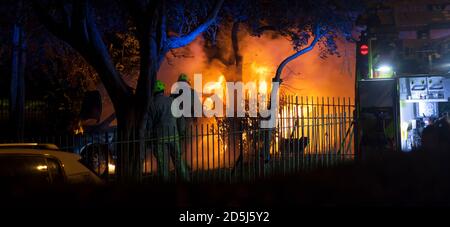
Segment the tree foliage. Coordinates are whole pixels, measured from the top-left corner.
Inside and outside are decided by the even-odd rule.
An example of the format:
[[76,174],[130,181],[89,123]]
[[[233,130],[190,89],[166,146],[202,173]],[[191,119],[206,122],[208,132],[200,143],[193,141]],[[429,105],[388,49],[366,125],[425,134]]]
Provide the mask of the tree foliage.
[[[269,33],[277,37],[284,37],[290,42],[294,53],[281,62],[275,76],[276,80],[280,79],[283,68],[291,61],[301,55],[310,51],[316,47],[319,47],[319,57],[324,58],[330,55],[335,55],[340,56],[339,49],[337,44],[338,40],[342,40],[353,41],[352,32],[354,28],[357,17],[364,9],[364,5],[361,1],[355,0],[307,0],[303,1],[287,0],[269,1],[271,0],[229,0],[224,3],[223,11],[221,15],[222,19],[219,31],[223,34],[228,34],[231,41],[227,41],[224,43],[231,43],[231,47],[224,47],[222,43],[217,44],[218,51],[207,51],[213,58],[217,58],[227,65],[238,64],[242,57],[240,51],[239,36],[236,34],[240,28],[244,28],[253,36],[259,37]],[[230,48],[234,53],[230,55]]]

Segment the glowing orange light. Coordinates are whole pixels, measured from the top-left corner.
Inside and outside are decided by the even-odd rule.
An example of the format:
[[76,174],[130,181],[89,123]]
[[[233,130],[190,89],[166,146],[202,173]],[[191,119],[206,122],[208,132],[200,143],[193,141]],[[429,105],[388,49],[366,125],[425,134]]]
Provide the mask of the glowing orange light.
[[47,170],[47,165],[38,165],[36,168],[37,170],[42,171]]
[[75,135],[82,135],[84,134],[84,130],[82,126],[80,121],[79,120],[77,127],[79,127],[75,129],[74,132]]

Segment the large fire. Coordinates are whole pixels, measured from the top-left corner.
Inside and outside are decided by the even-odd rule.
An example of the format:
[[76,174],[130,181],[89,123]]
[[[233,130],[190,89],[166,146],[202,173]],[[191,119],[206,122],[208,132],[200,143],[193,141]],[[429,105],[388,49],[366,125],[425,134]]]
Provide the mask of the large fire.
[[[269,88],[267,81],[271,75],[268,66],[258,65],[255,61],[251,65],[252,75],[245,76],[244,81],[247,82],[254,82],[256,86],[257,90],[256,94],[260,97],[259,101],[263,100],[267,100]],[[210,110],[214,108],[214,104],[213,100],[209,96],[215,92],[221,101],[226,105],[224,97],[224,94],[226,94],[226,80],[224,74],[221,73],[218,77],[218,81],[211,81],[205,84],[203,91],[207,94],[204,100],[203,104],[206,109]],[[251,97],[251,94],[255,91],[248,91],[244,95],[247,97]],[[262,96],[265,96],[265,98],[261,99]]]
[[[349,97],[354,97],[354,69],[355,49],[353,44],[339,43],[340,58],[333,56],[323,59],[319,57],[317,48],[293,61],[285,68],[282,75],[283,83],[280,92],[302,96]],[[242,76],[242,81],[259,81],[259,90],[267,92],[270,88],[269,84],[278,66],[282,60],[293,53],[291,43],[285,39],[268,34],[258,37],[252,37],[243,29],[239,43],[243,57]],[[158,74],[158,79],[162,80],[169,88],[177,79],[179,74],[183,72],[192,78],[195,73],[201,73],[205,76],[204,81],[213,81],[218,82],[227,79],[231,81],[236,72],[232,66],[227,65],[220,60],[210,57],[205,49],[205,41],[200,37],[182,50],[189,53],[188,57],[172,57],[168,55]],[[99,83],[98,88],[102,95],[104,105],[101,120],[105,119],[115,111],[103,86]],[[220,51],[227,52],[232,51],[229,37],[225,36],[216,43],[223,46]],[[124,78],[130,86],[136,86],[137,74],[133,75],[124,75]],[[297,89],[287,93],[287,87],[293,87]],[[210,101],[206,102],[207,106],[211,107]],[[229,56],[233,53],[226,53],[225,56]]]
[[[225,102],[226,81],[233,82],[240,80],[244,82],[255,82],[258,96],[266,95],[266,102],[271,90],[271,80],[274,76],[278,65],[288,56],[292,55],[293,51],[290,42],[282,38],[268,34],[258,37],[252,37],[243,30],[239,42],[242,58],[242,72],[241,76],[236,76],[236,67],[226,62],[232,51],[229,36],[217,41],[217,45],[221,45],[220,51],[223,55],[220,59],[206,51],[204,41],[201,37],[183,49],[190,57],[171,57],[169,54],[158,72],[158,79],[162,80],[169,88],[175,83],[180,73],[186,73],[192,81],[194,73],[202,73],[204,83],[210,81],[203,88],[210,91],[210,95],[203,92],[203,105],[205,109],[213,109],[215,104],[211,98],[211,93],[216,90],[224,90],[217,95],[221,101]],[[306,97],[353,97],[354,85],[354,69],[355,49],[353,44],[346,44],[340,43],[339,46],[342,58],[331,56],[325,59],[319,58],[319,47],[293,61],[284,69],[281,77],[283,81],[280,94],[296,95]],[[214,119],[202,119],[198,122],[210,124],[210,129],[198,127],[199,134],[210,136],[202,139],[200,143],[188,144],[195,151],[186,153],[186,158],[193,169],[206,167],[209,162],[216,163],[220,161],[222,166],[232,164],[235,158],[234,153],[236,149],[233,145],[233,141],[227,141],[231,144],[220,142],[217,134],[210,134]],[[305,105],[292,108],[282,107],[278,122],[284,129],[280,131],[281,137],[276,137],[276,144],[282,143],[278,140],[291,138],[310,137],[317,134],[316,128],[319,122],[311,120],[319,113],[319,108]],[[103,108],[102,119],[106,119],[114,110],[106,92],[100,84],[100,91],[105,99]],[[124,79],[132,86],[136,86],[137,74],[133,75],[124,75]],[[209,158],[203,157],[202,148],[208,149],[208,143],[210,151]],[[329,132],[326,136],[322,135],[321,139],[331,139]],[[276,145],[271,152],[279,152]],[[150,169],[156,168],[156,163],[152,163]],[[247,137],[248,133],[242,133],[242,137]],[[307,150],[312,149],[313,142]],[[154,158],[147,161],[156,162]],[[313,101],[309,98],[309,105]],[[297,119],[304,116],[303,120]],[[195,133],[198,128],[193,128]],[[170,88],[165,94],[169,94]],[[314,99],[315,105],[318,101]],[[305,104],[306,99],[302,99]],[[300,130],[303,126],[305,130]]]
[[[343,115],[336,115],[334,104],[330,106],[332,117],[322,118],[321,124],[329,127],[320,127],[317,116],[320,112],[315,97],[313,106],[311,96],[318,97],[354,97],[354,70],[355,48],[353,44],[339,43],[340,58],[333,56],[323,59],[319,57],[319,47],[289,63],[281,75],[283,81],[280,94],[297,95],[303,104],[308,103],[310,105],[294,105],[290,107],[282,107],[279,114],[280,136],[275,138],[276,145],[270,152],[278,153],[279,144],[285,139],[298,139],[302,137],[314,138],[318,141],[331,140],[338,144],[338,135],[343,134],[342,129],[336,130],[331,126],[336,123],[336,117],[343,120]],[[158,73],[158,79],[162,80],[169,88],[176,82],[180,73],[185,73],[192,79],[195,73],[203,74],[203,82],[213,82],[203,88],[208,90],[225,89],[227,81],[234,82],[241,79],[243,83],[251,81],[255,82],[258,96],[266,95],[266,101],[271,89],[271,81],[279,64],[288,56],[293,54],[291,43],[286,39],[270,34],[266,34],[259,37],[253,37],[243,30],[240,35],[239,42],[242,58],[242,75],[236,76],[236,67],[227,63],[228,57],[233,55],[229,37],[225,35],[216,43],[222,47],[219,47],[222,57],[209,53],[202,37],[181,50],[186,57],[172,57],[171,53],[167,55]],[[213,124],[214,119],[202,119],[198,121],[210,128],[196,127],[190,128],[195,135],[187,140],[187,144],[183,144],[183,149],[188,148],[184,154],[192,170],[205,169],[228,166],[232,167],[236,158],[237,144],[234,140],[229,138],[225,141],[220,141],[217,132],[217,125]],[[104,86],[98,83],[97,88],[101,93],[103,106],[101,121],[106,119],[115,111]],[[146,171],[156,173],[156,159],[149,150],[145,166]],[[132,87],[136,86],[139,71],[137,68],[134,73],[123,75],[123,79]],[[215,107],[210,95],[206,94],[203,101],[204,107],[210,110]],[[317,142],[311,141],[304,153],[316,151]],[[74,134],[83,134],[83,126],[74,127]],[[245,140],[250,134],[243,132],[242,136]],[[215,127],[216,133],[211,133],[211,126]],[[224,96],[219,93],[220,100],[225,101]],[[201,140],[197,140],[198,135],[204,136]],[[166,95],[169,95],[170,88],[166,90]],[[203,149],[210,151],[203,154]],[[110,165],[110,172],[115,168]],[[116,125],[116,120],[111,125]],[[334,130],[326,131],[329,128]],[[301,99],[302,95],[306,99]],[[310,97],[307,102],[306,97]],[[297,88],[293,90],[288,88]],[[324,129],[326,133],[322,133]]]

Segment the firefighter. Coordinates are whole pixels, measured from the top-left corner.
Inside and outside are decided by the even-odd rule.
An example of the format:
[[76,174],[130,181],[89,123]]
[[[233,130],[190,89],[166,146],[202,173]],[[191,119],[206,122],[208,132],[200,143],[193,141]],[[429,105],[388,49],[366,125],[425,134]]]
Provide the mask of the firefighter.
[[[192,87],[190,88],[191,92],[191,117],[186,117],[182,116],[176,119],[177,120],[177,124],[178,130],[180,137],[185,138],[187,135],[188,128],[194,123],[196,122],[196,118],[194,116],[194,101],[199,98],[198,97],[198,96],[194,89]],[[181,73],[178,78],[177,82],[186,82],[190,87],[191,85],[188,77],[185,73]],[[179,97],[182,93],[182,91],[179,92],[181,93],[175,94],[171,94],[171,97],[175,99],[175,98]]]
[[168,156],[170,156],[175,167],[178,178],[184,181],[189,181],[189,177],[187,165],[182,159],[181,152],[180,140],[177,127],[176,120],[171,111],[172,98],[164,95],[165,84],[159,80],[157,80],[154,88],[153,97],[153,101],[150,106],[149,115],[149,119],[147,125],[147,129],[150,129],[156,138],[156,144],[155,154],[157,161],[159,176],[165,181],[169,181],[169,160]]

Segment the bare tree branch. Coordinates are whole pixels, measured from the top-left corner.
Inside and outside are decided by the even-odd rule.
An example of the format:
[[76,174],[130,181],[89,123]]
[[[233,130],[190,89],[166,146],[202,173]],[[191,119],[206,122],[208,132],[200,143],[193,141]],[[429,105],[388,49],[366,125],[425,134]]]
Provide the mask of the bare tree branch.
[[216,19],[217,16],[224,1],[225,0],[217,0],[212,12],[210,13],[204,23],[199,25],[199,26],[190,32],[190,33],[183,36],[177,37],[172,37],[168,39],[168,43],[167,45],[169,49],[179,48],[187,45],[193,41],[195,40],[195,38],[203,32],[207,30],[209,26],[213,24]]
[[300,56],[313,50],[316,45],[322,37],[323,35],[321,31],[321,29],[322,29],[320,25],[316,25],[315,32],[314,40],[306,47],[300,50],[288,57],[284,59],[278,67],[276,73],[275,77],[272,79],[275,81],[281,82],[281,74],[286,65],[293,60]]

